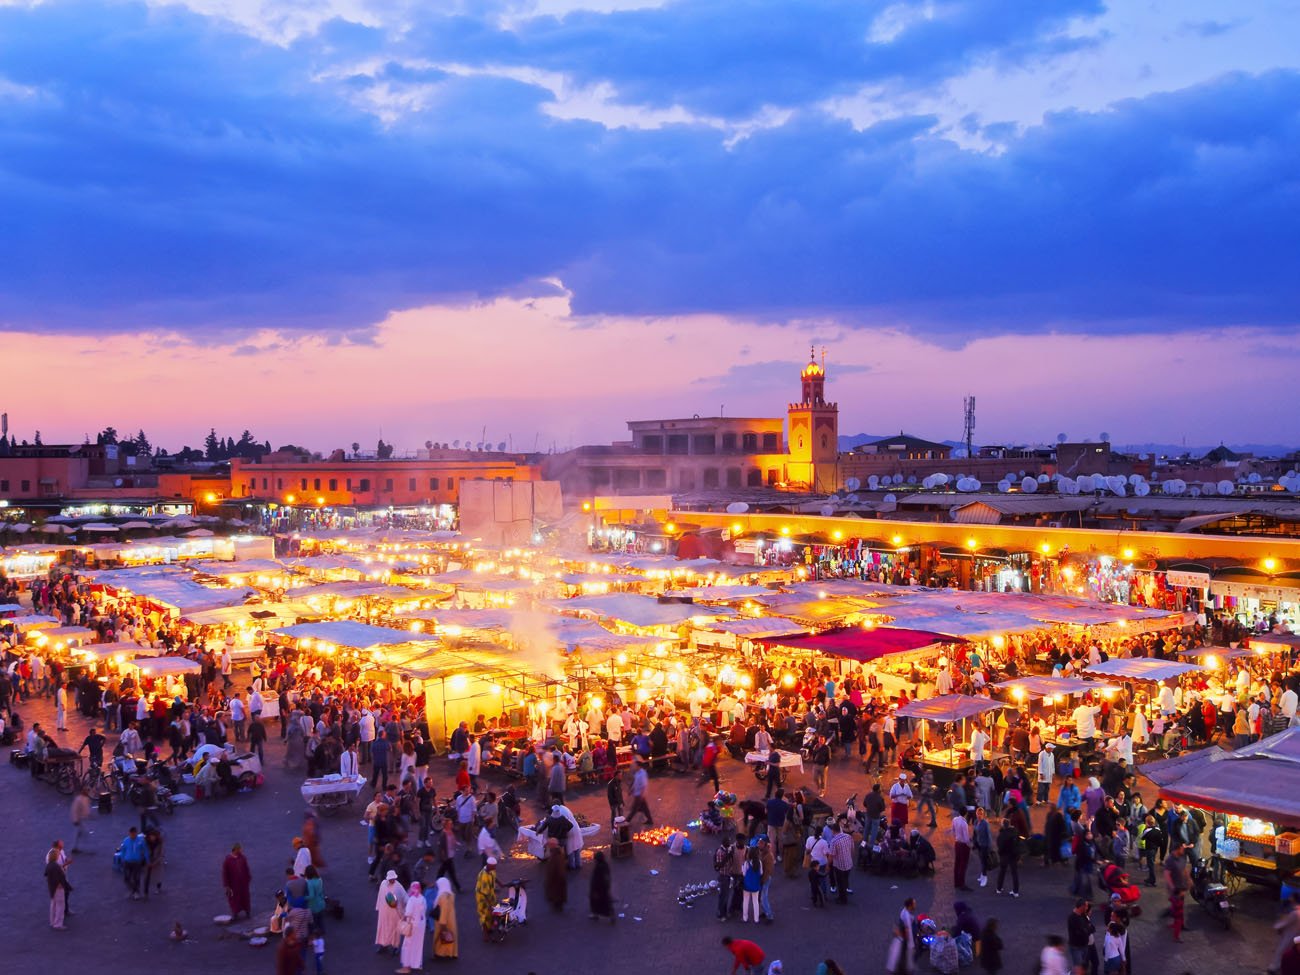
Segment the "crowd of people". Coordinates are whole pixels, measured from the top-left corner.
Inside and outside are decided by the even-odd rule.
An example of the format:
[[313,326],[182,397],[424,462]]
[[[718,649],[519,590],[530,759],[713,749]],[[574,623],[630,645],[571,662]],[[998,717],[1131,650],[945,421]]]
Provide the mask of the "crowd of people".
[[[573,874],[581,867],[585,821],[566,802],[578,789],[599,784],[605,791],[612,825],[640,816],[651,826],[651,773],[671,766],[721,794],[720,759],[801,750],[812,774],[811,788],[787,791],[774,763],[753,798],[709,801],[702,818],[722,835],[713,857],[719,919],[757,925],[774,921],[771,890],[779,875],[807,879],[809,903],[821,911],[851,901],[854,872],[932,875],[939,857],[939,809],[948,810],[954,889],[1020,896],[1021,870],[1033,861],[1061,873],[1075,907],[1042,952],[1042,973],[1132,974],[1131,928],[1142,886],[1164,886],[1172,938],[1181,938],[1185,898],[1207,849],[1207,825],[1199,811],[1145,798],[1136,790],[1134,752],[1153,743],[1221,741],[1236,748],[1296,722],[1296,681],[1279,662],[1257,656],[1162,686],[1123,684],[1111,694],[1082,696],[1064,719],[1054,711],[1006,708],[972,726],[970,771],[940,790],[925,753],[944,744],[943,728],[911,722],[896,711],[914,698],[956,693],[990,697],[995,682],[1043,668],[1063,677],[1112,656],[1170,657],[1205,638],[1200,630],[1103,641],[1064,631],[952,646],[933,668],[910,667],[901,687],[870,666],[838,670],[753,647],[702,694],[679,702],[662,693],[635,700],[616,689],[561,698],[549,712],[525,708],[463,722],[442,743],[433,740],[421,700],[390,684],[365,681],[349,656],[267,649],[244,674],[230,658],[230,644],[60,576],[31,587],[32,606],[71,625],[90,625],[104,641],[126,638],[198,660],[200,673],[156,681],[74,667],[3,629],[6,681],[0,681],[0,718],[10,733],[23,728],[15,709],[36,696],[56,701],[56,737],[71,707],[97,723],[80,747],[98,765],[114,733],[113,762],[181,767],[205,744],[251,751],[264,761],[266,736],[279,730],[286,770],[308,776],[368,776],[366,877],[375,885],[375,951],[392,953],[405,972],[459,953],[456,897],[472,884],[475,917],[486,941],[524,914],[517,887],[496,874],[520,826],[538,838],[545,900],[555,912],[567,909]],[[327,905],[317,828],[307,817],[269,925],[282,935],[276,963],[286,975],[324,966]],[[922,950],[947,975],[967,952],[988,973],[1000,970],[1003,947],[994,918],[980,923],[970,899],[952,903],[953,922],[941,926],[905,905],[886,960],[891,974],[904,975]],[[123,838],[115,856],[129,898],[143,899],[161,890],[165,845],[157,820],[147,816]],[[251,916],[251,869],[238,843],[221,863],[221,881],[232,917]],[[51,928],[65,930],[73,856],[57,847],[46,858]],[[597,850],[587,877],[589,915],[614,921],[610,864]],[[766,960],[752,940],[727,938],[736,966],[754,970]],[[35,723],[22,739],[37,763],[60,744]],[[1067,724],[1084,760],[1058,761],[1050,739]],[[441,796],[431,769],[437,756],[456,770],[453,787]],[[846,782],[856,795],[837,813],[823,799]],[[1274,966],[1293,972],[1290,950],[1281,944]],[[487,774],[502,777],[500,788],[485,788]]]

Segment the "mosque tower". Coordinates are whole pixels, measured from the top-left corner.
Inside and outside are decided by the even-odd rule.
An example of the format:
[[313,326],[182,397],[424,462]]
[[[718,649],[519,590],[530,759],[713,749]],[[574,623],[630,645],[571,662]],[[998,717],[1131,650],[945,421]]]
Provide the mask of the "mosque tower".
[[813,491],[829,493],[837,488],[838,440],[838,407],[836,403],[828,403],[825,398],[825,351],[819,365],[815,348],[810,351],[810,359],[801,372],[801,402],[788,404],[788,457],[786,479],[791,485],[802,485]]

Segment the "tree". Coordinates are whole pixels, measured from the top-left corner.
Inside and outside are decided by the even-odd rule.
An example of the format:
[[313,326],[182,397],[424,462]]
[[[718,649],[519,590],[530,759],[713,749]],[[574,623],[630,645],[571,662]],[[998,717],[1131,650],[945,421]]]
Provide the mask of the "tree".
[[204,441],[204,451],[206,459],[210,461],[218,460],[221,448],[220,441],[215,432],[215,428],[212,428]]
[[387,444],[380,438],[377,445],[376,454],[379,460],[391,458],[394,449],[392,445]]
[[118,434],[114,427],[108,426],[97,435],[96,442],[101,445],[112,445],[118,443]]
[[42,445],[41,435],[39,430],[35,430],[35,438],[34,442],[37,447]]
[[351,445],[352,452],[354,457],[358,455],[360,448],[360,444],[354,441]]
[[152,451],[152,446],[145,432],[141,428],[134,439],[134,441],[138,455],[149,456]]

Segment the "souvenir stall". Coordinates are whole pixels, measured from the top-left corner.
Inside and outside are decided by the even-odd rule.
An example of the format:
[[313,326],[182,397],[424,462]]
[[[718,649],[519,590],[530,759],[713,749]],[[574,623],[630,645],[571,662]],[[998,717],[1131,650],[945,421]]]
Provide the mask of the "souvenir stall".
[[915,670],[920,660],[941,658],[944,645],[966,642],[960,639],[929,631],[877,626],[848,626],[801,635],[764,638],[753,641],[769,650],[769,661],[774,654],[779,662],[783,654],[788,659],[795,654],[818,654],[820,662],[829,666],[832,673],[841,678],[856,665],[875,664],[873,670],[882,689],[892,695],[902,691],[915,693],[912,684],[881,666],[886,663],[895,668],[910,667]]
[[1292,728],[1232,752],[1216,747],[1143,766],[1142,772],[1158,786],[1161,798],[1202,809],[1212,821],[1209,833],[1210,853],[1237,883],[1229,883],[1230,890],[1241,881],[1300,888],[1300,728]]

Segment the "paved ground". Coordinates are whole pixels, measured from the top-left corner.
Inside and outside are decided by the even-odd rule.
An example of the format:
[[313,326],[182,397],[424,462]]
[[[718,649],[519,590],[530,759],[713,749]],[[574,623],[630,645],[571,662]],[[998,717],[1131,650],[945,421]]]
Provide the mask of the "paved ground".
[[[68,933],[49,930],[41,857],[54,836],[70,840],[69,801],[10,765],[0,768],[0,807],[11,878],[0,886],[0,929],[9,952],[5,971],[34,974],[56,963],[58,972],[74,972],[81,964],[100,972],[182,969],[193,972],[274,971],[271,949],[254,949],[210,920],[227,909],[219,882],[220,863],[233,840],[242,841],[252,866],[255,911],[268,914],[303,813],[298,777],[281,772],[279,740],[272,740],[266,785],[254,793],[183,808],[165,822],[168,850],[163,896],[132,903],[111,864],[112,853],[134,817],[124,807],[95,819],[92,852],[79,855],[69,871],[75,890]],[[852,904],[812,910],[805,880],[777,878],[772,898],[777,921],[769,927],[718,922],[707,899],[685,909],[675,902],[679,886],[710,879],[712,844],[697,838],[695,855],[673,859],[661,848],[638,844],[634,859],[613,862],[614,890],[623,919],[613,926],[589,921],[585,908],[589,867],[571,879],[569,910],[556,916],[542,900],[538,864],[524,857],[510,860],[501,874],[535,879],[531,922],[502,945],[483,945],[476,932],[471,894],[460,896],[461,956],[457,963],[426,963],[426,970],[453,966],[513,975],[609,972],[610,968],[661,973],[727,972],[728,965],[719,941],[724,934],[752,937],[792,975],[814,972],[820,959],[833,956],[849,974],[881,972],[889,926],[905,896],[915,896],[923,912],[950,919],[953,896],[947,834],[942,820],[934,840],[942,861],[936,878],[900,882],[854,873]],[[1276,900],[1262,889],[1241,894],[1233,930],[1224,932],[1190,901],[1184,945],[1173,946],[1151,890],[1143,890],[1148,909],[1132,928],[1136,975],[1264,970],[1271,952]],[[367,973],[392,972],[395,962],[372,953],[374,888],[365,879],[365,834],[356,811],[324,821],[325,889],[344,903],[346,918],[328,928],[327,972]],[[991,887],[965,895],[981,919],[998,916],[1007,946],[1005,971],[1018,975],[1037,971],[1035,960],[1045,932],[1063,933],[1069,907],[1066,870],[1029,865],[1023,872],[1023,898],[996,897]],[[652,805],[659,823],[679,826],[696,817],[706,795],[690,778],[669,774],[652,780]],[[867,778],[847,763],[832,770],[830,798],[837,807],[849,792],[861,791]],[[741,765],[729,761],[723,768],[723,786],[744,795],[756,782]],[[593,790],[571,804],[597,822],[608,815],[602,791]],[[52,707],[41,701],[20,710],[52,728]],[[166,936],[177,919],[190,931],[190,942],[173,945]],[[82,739],[87,723],[74,716],[64,741],[75,746]],[[439,768],[439,788],[450,784],[450,773]]]

